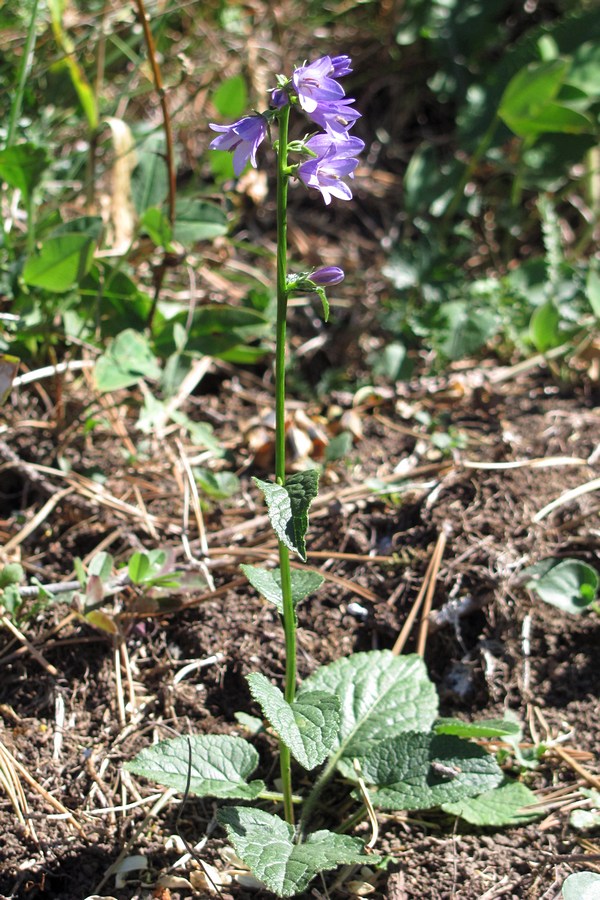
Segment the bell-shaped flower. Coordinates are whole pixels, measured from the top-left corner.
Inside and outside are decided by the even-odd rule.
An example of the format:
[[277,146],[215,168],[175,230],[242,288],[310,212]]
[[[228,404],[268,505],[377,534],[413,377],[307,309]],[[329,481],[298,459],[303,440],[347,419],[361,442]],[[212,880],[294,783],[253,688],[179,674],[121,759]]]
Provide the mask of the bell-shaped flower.
[[336,154],[336,145],[332,144],[330,148],[324,156],[308,160],[299,166],[297,172],[298,177],[308,186],[320,191],[326,205],[330,204],[333,197],[343,200],[352,200],[352,193],[349,187],[342,179],[346,177],[352,177],[354,170],[358,164],[358,159],[350,158]]
[[338,100],[344,96],[344,89],[330,76],[334,73],[335,69],[330,56],[325,56],[309,64],[298,68],[292,74],[292,84],[298,96],[298,100],[301,107],[306,113],[311,114],[317,108],[320,103]]
[[309,115],[312,120],[330,133],[338,135],[342,135],[347,132],[361,115],[356,109],[350,105],[354,102],[354,98],[343,98],[335,101],[320,102]]
[[230,125],[224,126],[213,124],[209,126],[213,131],[222,132],[210,144],[210,149],[233,151],[233,166],[236,176],[240,175],[248,161],[256,168],[256,153],[259,146],[267,135],[267,121],[264,116],[259,114],[244,117]]

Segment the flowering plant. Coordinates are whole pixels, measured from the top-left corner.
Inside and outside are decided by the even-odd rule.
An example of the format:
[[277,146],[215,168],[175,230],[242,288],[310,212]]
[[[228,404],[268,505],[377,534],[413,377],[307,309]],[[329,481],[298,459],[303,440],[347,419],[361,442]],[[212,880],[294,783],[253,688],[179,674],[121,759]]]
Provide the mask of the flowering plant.
[[[276,607],[282,621],[285,644],[285,675],[283,692],[260,672],[247,676],[250,691],[278,739],[280,780],[277,791],[268,790],[262,779],[249,780],[258,764],[258,753],[250,742],[236,735],[197,735],[164,741],[141,752],[128,766],[132,771],[188,793],[244,802],[223,807],[216,813],[239,857],[268,888],[282,898],[304,891],[316,874],[343,865],[378,864],[371,851],[378,837],[375,810],[422,809],[467,798],[496,786],[503,776],[494,758],[480,747],[460,738],[462,723],[449,720],[434,727],[438,698],[419,655],[400,656],[393,649],[360,653],[317,669],[298,688],[296,642],[298,605],[322,585],[324,578],[317,570],[290,565],[291,552],[305,563],[309,507],[318,493],[318,472],[309,469],[287,476],[285,437],[285,375],[287,302],[291,293],[318,293],[328,317],[326,290],[344,279],[342,268],[326,265],[309,272],[287,273],[287,189],[291,177],[320,192],[327,205],[333,199],[350,200],[353,194],[345,179],[352,179],[364,142],[348,133],[359,115],[337,80],[353,71],[348,56],[326,56],[296,69],[290,79],[280,75],[267,112],[250,114],[227,126],[210,125],[218,134],[210,147],[233,152],[234,171],[238,176],[248,162],[257,167],[257,151],[277,124],[277,307],[275,369],[276,456],[274,482],[254,479],[263,494],[278,543],[279,568],[241,567],[252,587]],[[315,816],[323,817],[323,797],[337,774],[352,785],[357,810],[334,829],[308,830]],[[299,141],[288,141],[289,117],[294,109],[324,129]],[[292,761],[309,772],[321,768],[304,798],[292,790]],[[367,814],[373,831],[369,844],[346,833]],[[479,724],[473,736],[498,735],[498,727]],[[264,807],[274,804],[282,808],[283,818]],[[288,153],[299,154],[300,161],[289,164]]]

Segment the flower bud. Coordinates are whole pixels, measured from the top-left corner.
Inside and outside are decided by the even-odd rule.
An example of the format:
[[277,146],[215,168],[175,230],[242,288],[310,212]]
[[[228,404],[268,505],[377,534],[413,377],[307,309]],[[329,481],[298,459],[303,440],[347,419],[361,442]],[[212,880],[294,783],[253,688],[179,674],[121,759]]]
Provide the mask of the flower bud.
[[289,102],[289,98],[286,90],[282,88],[275,88],[271,93],[271,106],[278,109],[283,107]]
[[344,280],[345,274],[341,268],[334,266],[326,266],[315,270],[309,277],[310,281],[319,286],[330,286],[335,285]]

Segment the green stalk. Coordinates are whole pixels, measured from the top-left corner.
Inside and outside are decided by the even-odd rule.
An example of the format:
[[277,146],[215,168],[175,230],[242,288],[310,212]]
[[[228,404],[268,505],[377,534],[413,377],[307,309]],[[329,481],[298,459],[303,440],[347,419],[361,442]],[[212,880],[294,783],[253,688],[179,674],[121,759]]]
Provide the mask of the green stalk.
[[[275,471],[276,481],[280,486],[285,483],[286,467],[285,434],[285,381],[287,294],[287,198],[289,174],[287,164],[288,125],[290,107],[286,104],[279,113],[279,138],[277,156],[277,310],[275,376],[276,410],[276,448]],[[284,696],[290,705],[294,700],[296,687],[296,623],[292,597],[289,549],[279,541],[279,555],[283,604],[283,624],[285,639],[285,654],[286,664]],[[279,741],[280,765],[285,819],[290,824],[294,825],[293,795],[291,777],[291,758],[289,748]]]
[[36,23],[38,4],[39,0],[33,0],[25,45],[19,68],[16,91],[12,102],[6,140],[6,147],[10,147],[14,140],[17,125],[21,112],[26,83],[31,69],[36,36]]

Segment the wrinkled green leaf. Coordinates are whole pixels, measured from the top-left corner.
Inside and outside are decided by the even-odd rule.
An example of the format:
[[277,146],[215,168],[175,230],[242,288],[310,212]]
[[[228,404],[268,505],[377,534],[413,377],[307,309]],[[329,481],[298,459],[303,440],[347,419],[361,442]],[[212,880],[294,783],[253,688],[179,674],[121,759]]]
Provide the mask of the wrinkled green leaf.
[[521,729],[518,723],[501,719],[491,719],[468,722],[452,718],[440,718],[435,722],[434,730],[436,734],[454,735],[465,738],[489,738],[511,736],[520,734]]
[[418,655],[396,656],[391,651],[383,650],[356,654],[320,668],[303,682],[298,698],[306,691],[321,691],[337,695],[340,701],[342,715],[339,734],[333,749],[337,758],[350,760],[354,757],[366,755],[370,747],[379,741],[409,731],[429,731],[437,715],[438,703],[437,691],[429,679],[422,659]]
[[[368,749],[364,756],[357,756],[362,776],[367,784],[375,786],[370,798],[377,808],[389,810],[406,810],[427,809],[479,794],[496,786],[502,781],[503,775],[494,757],[477,745],[454,736],[410,732],[384,739]],[[352,761],[348,760],[340,762],[339,768],[343,775],[351,780],[357,780]]]
[[537,802],[535,794],[519,781],[502,785],[472,798],[468,798],[452,803],[444,803],[441,808],[449,814],[456,815],[477,826],[508,826],[527,823],[543,815],[539,810],[527,812],[526,807]]
[[600,276],[596,270],[590,268],[587,275],[586,289],[587,297],[593,312],[597,319],[600,319]]
[[558,560],[551,558],[523,570],[522,576],[533,576],[526,582],[526,586],[546,602],[564,611],[575,614],[584,610],[595,600],[600,584],[600,576],[592,566],[575,559]]
[[255,876],[279,897],[290,897],[304,890],[316,874],[336,867],[341,864],[347,865],[376,862],[378,857],[368,856],[362,852],[363,843],[357,839],[323,830],[309,834],[302,844],[293,844],[294,829],[280,818],[262,810],[245,807],[226,807],[218,811],[217,819],[226,828],[228,836],[237,854],[251,870]]
[[259,703],[264,714],[280,738],[286,745],[296,760],[307,770],[312,770],[326,759],[336,739],[340,721],[340,703],[336,696],[322,692],[305,692],[291,704],[287,703],[281,691],[264,676],[258,673],[252,673],[247,679],[253,697]]
[[254,478],[255,483],[262,491],[266,501],[270,520],[278,539],[290,549],[298,554],[302,560],[306,561],[305,537],[308,526],[308,511],[313,499],[317,496],[319,473],[315,470],[307,470],[295,474],[286,479],[285,485],[278,485]]
[[194,468],[193,472],[197,484],[208,496],[214,499],[225,499],[231,497],[240,490],[240,482],[238,477],[232,472],[213,472],[207,469]]
[[126,329],[114,339],[107,351],[98,358],[94,370],[94,374],[97,388],[103,392],[113,391],[136,383],[143,377],[158,379],[161,373],[160,367],[145,337],[132,329]]
[[439,348],[445,357],[451,360],[461,359],[479,350],[488,339],[492,337],[497,328],[497,320],[494,311],[474,308],[472,303],[460,300],[444,303],[440,308],[436,317],[439,322],[440,337]]
[[[279,612],[283,615],[283,599],[281,587],[281,573],[279,568],[269,569],[243,564],[240,567],[250,583],[265,599],[275,604]],[[324,578],[317,571],[300,569],[291,569],[292,601],[295,606],[318,589],[322,585]]]
[[85,234],[72,233],[48,239],[43,243],[38,254],[27,259],[23,271],[23,279],[27,285],[55,293],[63,293],[71,289],[82,280],[92,266],[95,242]]
[[138,163],[132,174],[131,184],[132,196],[137,213],[141,215],[150,207],[161,207],[168,194],[168,176],[165,158],[165,144],[164,135],[159,132],[154,132],[138,143],[136,151]]
[[181,792],[185,791],[190,771],[190,791],[193,795],[237,799],[254,799],[266,788],[262,781],[247,782],[248,777],[254,772],[258,764],[258,753],[251,744],[239,737],[224,735],[199,735],[166,740],[143,750],[132,760],[125,765],[128,770]]

